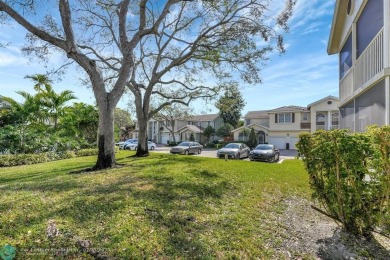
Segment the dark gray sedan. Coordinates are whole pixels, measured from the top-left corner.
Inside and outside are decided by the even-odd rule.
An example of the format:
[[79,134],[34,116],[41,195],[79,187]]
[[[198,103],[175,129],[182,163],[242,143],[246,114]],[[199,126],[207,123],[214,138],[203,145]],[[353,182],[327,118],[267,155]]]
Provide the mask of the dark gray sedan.
[[176,146],[171,148],[170,151],[171,154],[187,154],[185,155],[192,154],[199,154],[202,152],[203,146],[197,142],[190,142],[184,141],[186,142],[182,142]]
[[280,153],[278,149],[275,145],[269,144],[259,144],[251,151],[249,155],[249,159],[252,161],[266,161],[275,162],[279,161]]
[[220,158],[225,158],[225,155],[227,155],[229,159],[239,159],[248,157],[250,152],[250,149],[246,144],[242,143],[229,143],[217,152],[217,157]]

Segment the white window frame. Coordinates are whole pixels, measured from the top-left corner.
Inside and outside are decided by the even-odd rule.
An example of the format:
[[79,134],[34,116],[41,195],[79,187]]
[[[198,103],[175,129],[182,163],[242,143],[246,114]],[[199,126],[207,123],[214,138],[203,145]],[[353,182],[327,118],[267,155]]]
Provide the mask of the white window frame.
[[[302,115],[302,122],[309,122],[310,114],[309,112],[303,112]],[[307,118],[305,118],[306,115]]]
[[[277,116],[277,123],[292,123],[292,113],[278,113]],[[288,118],[287,119],[290,119],[287,121],[286,118],[287,115],[290,117]]]

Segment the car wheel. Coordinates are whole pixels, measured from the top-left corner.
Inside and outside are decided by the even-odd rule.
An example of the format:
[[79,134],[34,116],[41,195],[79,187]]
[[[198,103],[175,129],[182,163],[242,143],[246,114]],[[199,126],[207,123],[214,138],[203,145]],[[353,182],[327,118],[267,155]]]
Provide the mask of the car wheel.
[[154,150],[156,148],[153,146],[151,146],[151,150]]
[[201,154],[201,149],[199,149],[198,152],[198,154]]
[[277,154],[275,155],[276,159],[275,157],[275,162],[279,161],[280,157],[279,154]]
[[189,151],[187,150],[185,150],[185,155],[188,155],[189,153]]
[[241,156],[240,157],[240,153],[238,153],[236,159],[239,160],[240,160]]

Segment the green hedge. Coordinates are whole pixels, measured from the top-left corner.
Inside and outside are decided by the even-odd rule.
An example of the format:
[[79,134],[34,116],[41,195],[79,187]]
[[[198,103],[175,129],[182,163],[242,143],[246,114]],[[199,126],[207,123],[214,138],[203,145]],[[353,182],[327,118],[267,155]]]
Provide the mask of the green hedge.
[[355,234],[370,237],[373,229],[380,226],[388,234],[390,230],[389,202],[390,186],[390,126],[384,126],[380,128],[374,126],[365,133],[350,134],[346,130],[318,131],[311,135],[307,133],[300,134],[300,140],[297,145],[299,155],[302,159],[310,178],[310,184],[314,191],[313,196],[322,206],[328,214],[342,222],[345,228]]
[[84,150],[72,151],[66,151],[58,153],[51,152],[35,154],[16,154],[0,155],[0,167],[7,167],[21,165],[27,165],[31,164],[42,163],[52,161],[72,158],[84,156],[97,155],[99,149],[82,149]]

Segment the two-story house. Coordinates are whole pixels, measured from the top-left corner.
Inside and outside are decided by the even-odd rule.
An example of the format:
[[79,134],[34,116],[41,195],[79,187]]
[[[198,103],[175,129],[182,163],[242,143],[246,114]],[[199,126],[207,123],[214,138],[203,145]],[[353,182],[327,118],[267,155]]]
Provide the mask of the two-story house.
[[295,106],[285,106],[270,110],[252,111],[248,112],[244,117],[244,126],[233,130],[234,140],[239,141],[244,141],[248,140],[249,133],[251,129],[255,130],[258,143],[270,143],[274,144],[281,149],[295,149],[299,134],[303,132],[314,132],[317,130],[326,130],[337,129],[339,124],[338,97],[329,96],[314,102],[305,107]]
[[361,132],[366,130],[367,126],[375,124],[380,126],[383,125],[389,125],[390,121],[390,0],[336,0],[336,2],[332,24],[327,50],[328,54],[339,54],[339,86],[340,108],[340,127],[349,129],[354,132]]
[[[203,134],[203,130],[208,126],[214,127],[215,131],[223,125],[223,121],[219,114],[206,114],[204,115],[195,115],[185,119],[181,118],[172,118],[169,120],[157,119],[153,119],[149,120],[148,125],[148,138],[153,141],[157,143],[166,144],[175,140],[177,142],[183,140],[189,140],[192,133],[196,141],[205,142],[206,138]],[[135,129],[133,136],[133,138],[138,138],[138,128],[137,123]]]

